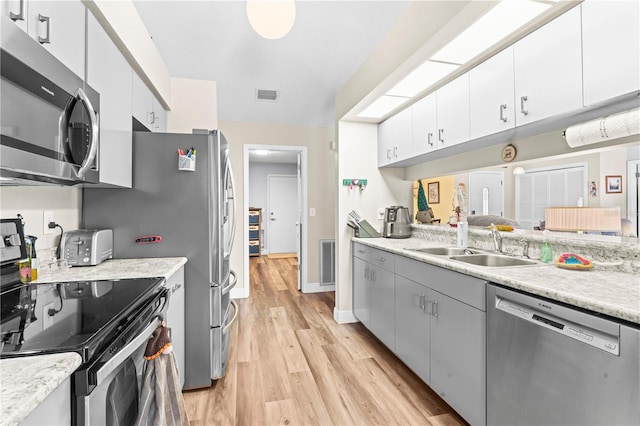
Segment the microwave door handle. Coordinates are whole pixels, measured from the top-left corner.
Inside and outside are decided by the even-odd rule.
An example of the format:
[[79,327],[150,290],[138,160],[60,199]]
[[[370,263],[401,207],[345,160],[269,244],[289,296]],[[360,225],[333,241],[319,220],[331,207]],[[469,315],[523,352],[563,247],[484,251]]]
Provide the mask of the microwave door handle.
[[98,117],[89,99],[81,88],[77,88],[75,96],[82,101],[89,116],[91,127],[91,139],[89,151],[86,156],[82,164],[76,174],[78,178],[82,179],[90,168],[97,154],[99,131]]

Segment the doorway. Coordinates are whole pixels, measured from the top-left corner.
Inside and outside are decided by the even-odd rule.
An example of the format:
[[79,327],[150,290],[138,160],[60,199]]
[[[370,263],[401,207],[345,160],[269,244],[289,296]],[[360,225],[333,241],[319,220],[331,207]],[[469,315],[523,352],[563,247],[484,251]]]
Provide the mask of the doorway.
[[634,160],[632,161],[628,161],[627,170],[627,218],[631,221],[636,236],[640,236],[640,222],[639,220],[640,204],[639,188],[640,184],[640,160]]
[[469,173],[469,211],[471,215],[488,215],[503,216],[504,212],[504,187],[503,183],[504,177],[503,172],[489,172],[473,172]]
[[[280,255],[297,257],[297,287],[304,293],[307,287],[307,246],[301,242],[307,241],[307,226],[304,213],[307,209],[307,148],[300,146],[260,145],[244,145],[244,222],[249,223],[249,208],[261,208],[262,214],[260,254],[276,256]],[[249,245],[245,244],[243,259],[246,279],[249,284]],[[248,226],[245,226],[244,242],[249,240]]]

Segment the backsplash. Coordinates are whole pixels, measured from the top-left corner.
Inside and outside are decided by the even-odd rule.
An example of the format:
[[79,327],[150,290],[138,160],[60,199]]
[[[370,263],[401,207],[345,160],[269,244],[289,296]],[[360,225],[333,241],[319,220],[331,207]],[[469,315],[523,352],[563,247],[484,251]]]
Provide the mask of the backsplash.
[[[578,254],[593,261],[595,269],[640,274],[640,245],[637,238],[628,238],[605,236],[585,235],[557,232],[552,232],[548,239],[555,259],[561,254],[569,252]],[[509,255],[521,256],[523,252],[523,244],[520,240],[525,239],[529,244],[528,254],[531,259],[540,260],[541,248],[543,239],[541,231],[531,231],[519,229],[510,232],[501,232],[503,243],[503,251]],[[456,245],[457,229],[446,225],[412,225],[412,236],[418,238],[441,242],[448,245]],[[486,250],[494,250],[493,240],[488,229],[480,227],[469,227],[468,236],[468,246]]]
[[57,247],[61,232],[60,227],[52,230],[44,229],[44,212],[52,213],[55,222],[66,231],[80,228],[82,217],[82,188],[76,187],[46,186],[16,186],[6,187],[2,186],[0,190],[0,218],[15,218],[17,214],[21,214],[25,223],[25,234],[37,237],[36,247],[41,269],[55,260],[55,251]]

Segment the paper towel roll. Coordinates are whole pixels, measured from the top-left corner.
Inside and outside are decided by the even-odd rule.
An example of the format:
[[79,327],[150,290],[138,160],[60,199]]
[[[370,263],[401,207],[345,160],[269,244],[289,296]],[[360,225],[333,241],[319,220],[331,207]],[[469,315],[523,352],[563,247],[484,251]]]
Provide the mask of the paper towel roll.
[[632,135],[640,134],[640,108],[631,110],[594,120],[569,127],[565,133],[565,137],[569,146],[573,148],[585,145],[613,140]]

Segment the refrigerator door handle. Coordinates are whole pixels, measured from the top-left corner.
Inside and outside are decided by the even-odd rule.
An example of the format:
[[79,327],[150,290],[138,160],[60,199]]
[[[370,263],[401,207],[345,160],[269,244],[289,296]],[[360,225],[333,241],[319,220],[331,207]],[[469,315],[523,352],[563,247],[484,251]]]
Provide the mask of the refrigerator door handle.
[[237,208],[236,197],[235,184],[232,167],[228,159],[227,167],[227,171],[229,175],[231,187],[232,195],[233,196],[229,197],[232,201],[232,208],[233,212],[230,216],[231,224],[231,230],[229,244],[228,253],[232,253],[231,252],[234,242],[236,230],[237,218]]
[[239,312],[237,303],[233,300],[230,300],[230,304],[233,306],[234,310],[234,314],[233,316],[230,320],[223,328],[223,334],[228,332],[231,327],[233,323],[237,318]]
[[230,290],[236,286],[237,282],[237,278],[235,272],[232,270],[230,270],[230,275],[234,276],[233,277],[233,280],[230,280],[230,284],[223,288],[221,292],[222,296],[223,295],[227,294]]

